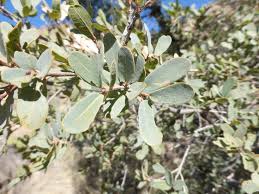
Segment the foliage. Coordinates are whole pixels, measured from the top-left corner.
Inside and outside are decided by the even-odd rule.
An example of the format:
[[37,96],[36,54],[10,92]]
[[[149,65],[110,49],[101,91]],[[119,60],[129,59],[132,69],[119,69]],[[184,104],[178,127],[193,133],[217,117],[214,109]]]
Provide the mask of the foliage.
[[[175,3],[167,10],[169,19],[163,18],[164,23],[159,34],[150,32],[147,26],[137,19],[141,11],[151,5],[152,1],[133,2],[130,6],[131,12],[127,18],[127,7],[122,1],[118,1],[112,12],[104,12],[100,9],[97,16],[93,19],[93,8],[89,5],[85,8],[76,0],[64,2],[53,0],[52,7],[42,3],[43,16],[48,24],[47,29],[34,29],[25,19],[37,15],[36,7],[40,1],[26,1],[12,0],[17,12],[8,16],[16,21],[15,27],[5,22],[0,23],[0,69],[1,73],[0,90],[0,130],[3,141],[3,149],[14,145],[30,163],[23,172],[11,184],[17,183],[36,171],[44,169],[73,143],[80,141],[82,152],[88,163],[84,168],[85,175],[90,179],[93,172],[99,179],[93,184],[99,193],[182,193],[254,193],[259,191],[258,180],[259,167],[258,148],[258,94],[257,88],[258,64],[258,17],[256,13],[255,0],[229,2],[219,1],[213,5],[197,10],[193,8],[183,8]],[[64,23],[68,18],[74,25]],[[112,14],[112,22],[109,18]]]

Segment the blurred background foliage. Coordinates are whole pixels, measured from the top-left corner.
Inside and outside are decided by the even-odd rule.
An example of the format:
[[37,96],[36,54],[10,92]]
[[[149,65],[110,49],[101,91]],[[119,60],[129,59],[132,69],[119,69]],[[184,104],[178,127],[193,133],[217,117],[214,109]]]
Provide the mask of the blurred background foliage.
[[[259,18],[258,13],[259,5],[257,0],[218,0],[207,6],[197,9],[190,7],[183,7],[175,2],[164,9],[159,1],[153,5],[143,14],[142,18],[154,17],[157,24],[151,31],[152,37],[152,44],[155,45],[161,35],[170,35],[173,41],[167,53],[161,60],[165,60],[171,56],[179,56],[188,58],[193,64],[192,69],[185,81],[193,87],[196,94],[194,99],[188,104],[181,106],[157,105],[156,121],[164,135],[163,146],[153,149],[139,142],[138,137],[136,111],[135,107],[122,113],[118,119],[114,120],[105,117],[104,113],[100,113],[89,131],[80,135],[69,137],[65,134],[60,132],[60,121],[63,114],[73,102],[77,101],[87,87],[77,79],[61,79],[54,83],[49,80],[55,87],[48,87],[50,94],[57,95],[50,102],[50,113],[47,124],[32,138],[23,134],[11,133],[8,140],[10,144],[14,146],[28,163],[19,171],[18,178],[8,179],[9,183],[19,182],[29,176],[34,171],[45,168],[53,159],[58,157],[73,141],[73,146],[80,152],[79,171],[83,177],[84,193],[168,193],[172,194],[181,193],[199,194],[203,193],[214,194],[227,193],[231,194],[252,193],[258,192],[259,155],[259,109],[258,100],[259,38],[258,34]],[[127,21],[128,7],[120,0],[115,2],[111,1],[92,1],[93,15],[98,24],[102,25],[104,30],[109,29],[118,35],[122,32]],[[49,21],[51,11],[46,13],[43,17],[52,24],[46,28],[42,28],[41,33],[47,38],[48,44],[55,43],[60,62],[70,46],[86,52],[92,52],[88,44],[84,45],[82,40],[72,40],[67,36],[67,32],[71,25],[69,21],[63,22]],[[138,20],[131,36],[130,47],[146,46],[147,39],[143,31],[144,25]],[[144,66],[148,71],[154,69],[158,63],[157,59],[150,57]],[[89,10],[90,2],[81,0],[82,5]],[[170,187],[171,182],[167,172],[172,172],[174,181]],[[103,33],[98,31],[98,38],[102,39]],[[46,44],[44,40],[39,44],[39,48]],[[178,181],[177,176],[183,176]],[[5,135],[3,130],[0,134]]]

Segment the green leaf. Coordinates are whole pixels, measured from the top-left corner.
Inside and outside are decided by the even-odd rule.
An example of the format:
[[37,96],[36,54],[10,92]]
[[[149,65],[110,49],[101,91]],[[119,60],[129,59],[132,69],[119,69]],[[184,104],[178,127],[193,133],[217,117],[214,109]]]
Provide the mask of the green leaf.
[[30,46],[30,44],[38,39],[40,35],[38,30],[34,28],[32,28],[30,29],[25,31],[21,34],[20,41],[21,46],[23,47],[26,42],[28,46],[29,44]]
[[23,15],[23,6],[21,2],[21,0],[11,0],[11,2],[14,8],[18,11],[20,15]]
[[116,118],[121,112],[125,106],[126,104],[126,98],[123,94],[123,96],[119,97],[114,104],[111,109],[111,110],[110,114],[112,119]]
[[37,129],[43,126],[47,117],[48,113],[48,103],[46,98],[39,92],[35,92],[35,95],[32,97],[36,99],[32,99],[31,100],[32,96],[30,96],[30,99],[24,97],[24,95],[33,95],[31,92],[26,94],[22,94],[28,91],[29,91],[30,90],[25,91],[22,91],[17,102],[16,106],[17,114],[19,118],[21,124],[25,127],[32,130]]
[[38,134],[31,138],[28,145],[30,146],[28,147],[34,147],[34,146],[42,148],[48,149],[50,148],[50,144],[48,142],[48,138],[46,134],[47,129],[48,130],[51,130],[48,125],[44,125],[39,131]]
[[162,143],[163,136],[160,130],[156,125],[154,118],[155,116],[155,112],[149,105],[147,100],[145,100],[140,103],[138,114],[139,130],[141,138],[143,139],[145,143],[151,146],[158,145]]
[[72,20],[74,24],[80,32],[90,38],[95,41],[96,39],[92,31],[91,25],[92,27],[91,17],[85,9],[80,5],[71,5],[69,9],[69,16]]
[[127,47],[123,47],[119,50],[118,57],[118,77],[120,81],[124,81],[129,82],[134,76],[136,68],[135,65],[132,53],[131,52]]
[[136,152],[136,157],[138,160],[142,160],[148,155],[149,151],[149,149],[147,145],[145,143],[143,146],[142,144],[142,149]]
[[182,180],[176,180],[173,182],[173,186],[174,190],[179,191],[183,190],[184,187],[186,187],[186,185],[184,181]]
[[130,84],[129,90],[126,95],[129,101],[133,100],[134,99],[140,95],[142,91],[146,88],[146,83],[142,82],[137,82],[135,83],[131,85]]
[[157,179],[153,180],[152,181],[150,184],[150,186],[156,189],[162,190],[163,191],[167,191],[171,189],[171,186],[168,185],[165,180],[160,180],[158,179],[156,180]]
[[14,55],[14,60],[17,65],[21,68],[25,70],[30,70],[35,68],[37,63],[37,58],[35,56],[28,54],[24,52],[22,52],[16,51]]
[[22,13],[21,15],[25,17],[29,16],[33,16],[36,15],[37,11],[32,5],[31,0],[21,0],[21,3],[23,7]]
[[49,42],[47,46],[52,52],[55,58],[55,60],[59,61],[60,62],[67,63],[68,54],[64,48],[59,46],[56,44],[52,42]]
[[67,4],[70,5],[80,5],[78,1],[79,0],[67,0]]
[[95,86],[102,87],[102,77],[103,67],[105,63],[103,54],[95,54],[97,55],[92,55],[90,58],[92,62],[92,66],[97,67],[97,72],[96,76],[98,76],[98,77],[95,84],[97,85]]
[[6,51],[5,44],[4,40],[3,35],[0,30],[0,58],[2,61],[5,57],[6,59]]
[[5,68],[1,73],[1,77],[2,81],[15,85],[19,87],[21,87],[22,82],[23,83],[27,83],[31,81],[32,77],[31,75],[28,75],[28,71],[20,68]]
[[94,28],[99,31],[103,32],[107,32],[110,30],[105,26],[97,23],[93,23],[92,26]]
[[1,32],[4,43],[7,43],[9,39],[8,36],[8,35],[13,29],[12,25],[6,22],[1,22],[0,25],[0,32]]
[[200,79],[191,79],[187,81],[187,84],[191,86],[193,89],[195,93],[199,94],[199,89],[206,87],[205,86],[205,81],[203,81]]
[[253,181],[249,180],[250,181],[244,181],[242,184],[242,190],[249,194],[253,194],[257,192],[259,192],[259,188]]
[[20,37],[22,26],[22,22],[18,22],[14,28],[9,32],[8,37],[9,41],[8,41],[6,46],[7,50],[8,57],[9,61],[14,55],[14,53],[16,50],[20,50],[20,44],[19,46],[20,41]]
[[50,15],[51,18],[55,20],[59,19],[61,16],[61,8],[60,3],[61,5],[61,0],[52,0],[52,9],[49,15]]
[[155,172],[161,174],[165,174],[166,170],[161,164],[157,163],[152,166],[152,167]]
[[31,0],[31,3],[34,8],[36,8],[42,0]]
[[52,58],[52,54],[50,50],[48,49],[44,51],[39,58],[36,65],[36,68],[39,72],[38,77],[42,78],[46,76],[50,69],[53,61]]
[[233,89],[236,84],[235,79],[231,78],[228,79],[224,82],[223,87],[221,91],[222,96],[227,97],[230,93],[232,89]]
[[113,34],[111,33],[106,33],[103,40],[104,46],[105,58],[110,70],[110,72],[113,71],[111,66],[114,62],[116,68],[118,61],[118,53],[120,49],[120,46],[117,40]]
[[256,172],[254,172],[251,176],[253,183],[256,184],[256,185],[259,189],[259,174]]
[[148,41],[148,50],[149,54],[153,53],[154,49],[152,45],[152,39],[151,34],[147,25],[144,23],[144,28],[145,28]]
[[178,80],[184,76],[185,75],[186,75],[189,70],[191,66],[191,65],[190,61],[184,58],[174,58],[176,59],[172,59],[166,62],[162,65],[156,69],[146,77],[145,82],[146,83],[151,86],[153,85],[162,86],[167,85],[173,82]]
[[36,7],[40,2],[40,0],[11,0],[11,2],[14,8],[18,11],[21,16],[25,17],[30,16],[34,16],[37,12]]
[[104,96],[100,94],[96,93],[91,93],[91,94],[85,97],[74,105],[65,117],[63,121],[63,124],[64,130],[70,133],[75,134],[81,133],[87,130],[92,122],[93,122],[103,102],[104,98]]
[[163,54],[170,46],[172,42],[172,38],[170,36],[166,36],[164,35],[160,37],[156,46],[154,54],[157,56],[159,56]]
[[184,84],[176,84],[157,90],[150,94],[150,98],[153,102],[162,103],[166,103],[170,104],[179,105],[183,104],[191,100],[194,95],[193,89],[188,85]]
[[145,61],[144,57],[142,55],[138,55],[135,61],[136,61],[135,70],[135,72],[132,77],[131,80],[132,83],[139,81],[139,79],[140,79],[143,72],[144,71]]
[[77,75],[78,75],[84,80],[90,84],[95,84],[93,85],[99,86],[101,82],[100,79],[101,79],[102,71],[100,71],[100,67],[99,67],[97,59],[92,59],[85,54],[78,52],[73,52],[69,55],[68,60],[70,65],[73,69]]

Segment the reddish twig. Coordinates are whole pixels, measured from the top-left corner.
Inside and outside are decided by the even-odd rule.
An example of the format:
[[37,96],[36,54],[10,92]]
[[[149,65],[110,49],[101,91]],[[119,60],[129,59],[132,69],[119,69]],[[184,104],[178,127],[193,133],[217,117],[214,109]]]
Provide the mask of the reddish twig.
[[11,85],[10,85],[6,87],[4,92],[1,94],[0,95],[0,102],[5,98],[14,92],[15,89],[17,89],[17,86]]

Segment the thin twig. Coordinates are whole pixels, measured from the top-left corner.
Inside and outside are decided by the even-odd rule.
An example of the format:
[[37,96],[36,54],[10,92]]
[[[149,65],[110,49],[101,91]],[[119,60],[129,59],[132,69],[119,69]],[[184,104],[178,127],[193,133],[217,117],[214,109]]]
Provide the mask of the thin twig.
[[140,16],[140,13],[146,8],[152,5],[155,2],[152,0],[148,0],[143,7],[139,7],[137,4],[134,8],[132,1],[130,4],[129,15],[127,25],[125,28],[124,33],[123,31],[122,41],[121,41],[123,46],[126,46],[130,39],[130,36],[133,29],[137,20]]
[[54,73],[50,73],[45,76],[46,77],[71,77],[76,76],[76,74],[72,72],[58,72]]
[[127,175],[128,171],[128,167],[126,165],[125,168],[123,179],[121,185],[121,190],[124,190],[124,186],[126,182]]
[[16,89],[17,89],[17,86],[12,85],[8,85],[10,86],[6,87],[5,91],[1,94],[0,95],[0,102],[9,95]]
[[61,88],[53,94],[48,100],[48,103],[50,103],[57,95],[63,91],[63,88]]
[[211,129],[213,128],[221,125],[221,123],[215,123],[217,124],[209,125],[208,125],[204,127],[200,128],[196,130],[195,129],[195,133],[199,133],[206,130]]
[[0,13],[1,13],[5,16],[17,23],[19,20],[17,17],[7,10],[2,6],[0,6]]
[[190,145],[188,145],[183,157],[183,158],[178,168],[177,175],[176,173],[175,180],[177,180],[177,179],[182,173],[182,169],[185,162],[189,153],[190,149]]
[[122,131],[124,128],[125,130],[126,124],[124,120],[121,122],[123,122],[120,128],[117,132],[116,135],[104,144],[106,146],[113,142]]

